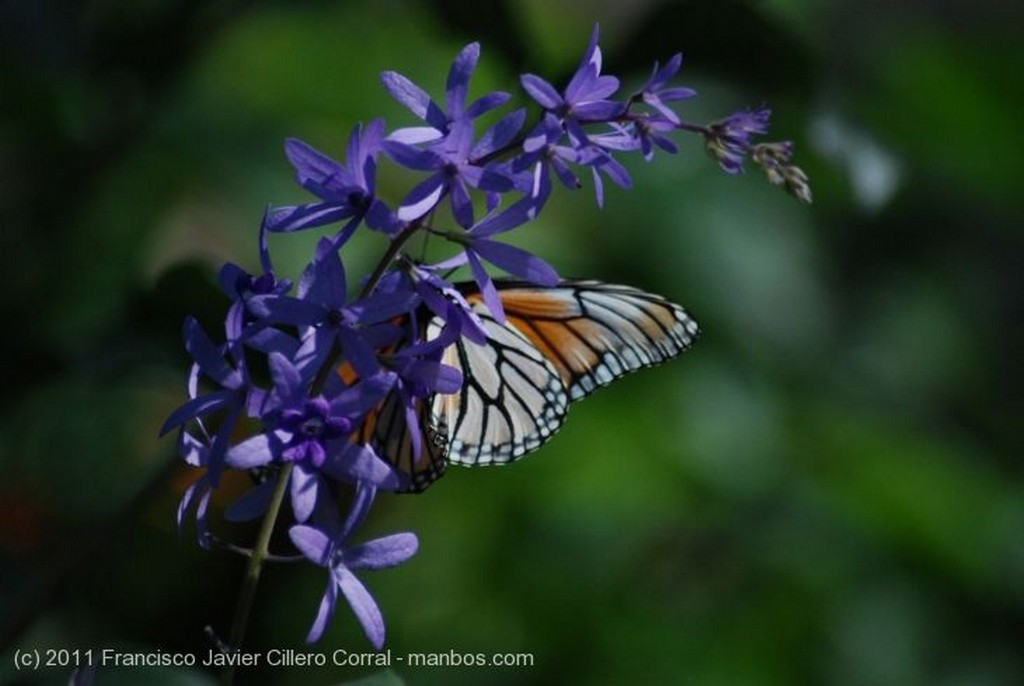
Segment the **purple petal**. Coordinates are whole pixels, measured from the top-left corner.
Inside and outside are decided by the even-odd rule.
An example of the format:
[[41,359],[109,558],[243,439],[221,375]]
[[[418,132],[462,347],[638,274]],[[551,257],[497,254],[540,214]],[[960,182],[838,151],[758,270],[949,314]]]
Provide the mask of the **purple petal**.
[[371,378],[380,371],[380,364],[374,351],[359,332],[347,326],[343,326],[338,329],[337,335],[346,358],[356,372],[359,378]]
[[282,354],[276,352],[270,354],[268,358],[268,364],[272,380],[279,397],[283,399],[291,398],[302,391],[302,378],[295,366]]
[[467,229],[473,225],[474,221],[473,204],[464,180],[458,177],[453,180],[450,186],[452,211],[454,218],[459,225]]
[[557,91],[549,82],[538,76],[530,74],[525,74],[520,77],[521,84],[528,95],[546,109],[553,110],[557,109],[565,103]]
[[337,162],[298,139],[290,138],[286,141],[285,147],[286,155],[296,170],[300,185],[312,189],[334,190],[351,182],[343,167]]
[[574,118],[570,118],[565,121],[566,131],[571,145],[575,148],[580,148],[588,145],[588,136],[586,131],[580,123]]
[[375,166],[374,157],[381,148],[385,129],[384,120],[379,117],[373,120],[364,128],[360,125],[356,125],[352,131],[346,155],[348,163],[351,167],[352,180],[357,185],[372,192],[375,172]]
[[278,233],[292,232],[322,226],[342,220],[353,215],[356,209],[346,203],[334,202],[320,202],[296,206],[285,206],[270,208],[265,223],[268,231]]
[[657,97],[664,102],[676,101],[690,98],[696,95],[696,91],[693,89],[685,87],[675,87],[677,88],[666,89],[658,92]]
[[418,550],[418,540],[415,534],[408,532],[391,535],[370,541],[345,551],[343,558],[347,567],[354,569],[380,570],[400,565],[415,555]]
[[513,177],[501,170],[501,167],[492,164],[482,170],[480,178],[470,185],[483,191],[501,194],[512,190],[515,186],[515,181]]
[[605,121],[614,119],[624,111],[625,105],[613,101],[601,100],[597,100],[573,106],[573,112],[577,119],[588,121]]
[[[350,510],[335,539],[337,541],[347,541],[365,519],[376,495],[376,489],[373,485],[362,482],[358,482]],[[368,451],[372,454],[372,449],[365,446],[358,446],[360,455],[354,459],[365,459],[360,456]]]
[[559,282],[558,274],[551,266],[540,258],[526,251],[516,247],[487,239],[474,240],[473,247],[474,251],[488,261],[509,273],[537,284],[548,287],[556,286]]
[[273,480],[269,480],[248,491],[225,511],[225,519],[234,522],[242,522],[254,520],[264,515],[268,509],[276,484]]
[[671,154],[675,154],[678,153],[678,148],[673,140],[661,135],[652,134],[651,138],[656,145],[663,150]]
[[236,299],[242,296],[244,289],[247,289],[251,281],[251,275],[239,266],[233,263],[229,262],[223,265],[218,273],[218,284],[222,291],[232,299]]
[[334,578],[360,623],[368,639],[375,649],[379,650],[383,647],[385,636],[385,627],[383,618],[376,602],[363,584],[354,574],[344,567],[334,568]]
[[292,471],[290,484],[291,500],[293,512],[296,520],[301,523],[307,521],[311,515],[315,506],[319,487],[319,479],[316,473],[309,470],[303,464],[297,464]]
[[320,305],[300,299],[282,296],[270,295],[268,296],[257,296],[249,300],[249,308],[253,314],[271,324],[284,324],[296,326],[311,326],[323,320],[326,315],[325,308]]
[[416,293],[412,291],[395,291],[395,292],[375,294],[352,303],[345,308],[346,313],[350,315],[353,321],[360,324],[369,324],[387,321],[395,317],[409,312],[418,305],[419,299]]
[[471,235],[478,238],[482,238],[506,232],[534,219],[537,211],[535,199],[527,197],[517,201],[504,210],[485,218],[469,231]]
[[504,104],[512,98],[511,94],[501,91],[496,91],[485,95],[476,100],[466,109],[465,114],[467,118],[474,119],[491,110]]
[[228,449],[225,455],[225,461],[228,465],[237,469],[249,469],[264,466],[272,462],[275,457],[271,449],[272,443],[267,434],[258,434]]
[[178,408],[170,415],[161,428],[160,436],[164,435],[171,430],[180,426],[193,419],[225,407],[236,397],[235,392],[228,390],[210,393],[188,401]]
[[425,215],[437,206],[447,189],[447,180],[445,174],[435,174],[419,184],[408,194],[397,211],[397,218],[402,221],[413,221]]
[[208,513],[213,491],[213,488],[204,488],[197,504],[195,518],[197,539],[201,547],[208,549],[212,546],[212,539],[210,530]]
[[329,577],[328,584],[324,594],[321,599],[316,618],[306,638],[307,643],[314,643],[319,640],[333,616],[336,606],[338,589],[336,581],[332,573]]
[[459,369],[442,363],[430,360],[414,360],[403,369],[403,375],[412,380],[437,393],[449,394],[461,390],[463,383],[463,375]]
[[401,104],[411,111],[420,119],[425,119],[430,101],[430,96],[406,77],[394,71],[386,71],[381,74],[381,81],[386,90]]
[[471,151],[471,158],[478,159],[484,157],[508,145],[520,131],[525,121],[526,115],[526,108],[521,108],[504,116],[484,133]]
[[204,442],[200,440],[187,431],[180,431],[178,442],[178,454],[189,466],[196,467],[201,467],[204,463],[203,454],[207,446]]
[[196,499],[200,492],[200,485],[208,489],[209,488],[204,479],[200,478],[191,484],[185,491],[179,503],[176,514],[176,520],[179,536],[183,533],[185,520],[195,503]]
[[366,216],[366,222],[367,226],[375,230],[381,231],[392,237],[406,226],[399,220],[395,214],[391,212],[387,205],[381,201],[374,199]]
[[620,82],[616,77],[608,75],[598,76],[590,86],[588,94],[588,99],[603,100],[614,94],[620,88]]
[[582,69],[584,65],[591,65],[599,72],[602,65],[602,57],[600,49],[598,45],[599,37],[599,24],[595,23],[589,41],[587,50],[585,52],[579,68]]
[[396,164],[418,171],[435,171],[445,164],[444,158],[430,150],[425,150],[394,140],[388,140],[383,142],[383,149]]
[[[423,437],[419,421],[418,413],[412,402],[406,402],[404,405],[404,416],[405,424],[410,440],[412,451],[414,461],[418,463],[422,457]],[[407,483],[403,481],[402,488],[407,487]],[[405,474],[401,478],[406,479]]]
[[632,181],[625,167],[615,159],[608,156],[606,160],[603,164],[598,165],[595,169],[605,173],[619,187],[628,189],[632,187]]
[[480,288],[484,302],[494,319],[499,323],[505,325],[506,319],[503,306],[492,279],[476,255],[475,250],[467,250],[466,254],[475,280]]
[[385,490],[396,490],[400,485],[398,474],[390,465],[377,456],[373,449],[367,446],[358,444],[353,444],[346,447],[337,458],[329,461],[325,466],[325,470],[335,479],[344,481],[367,484],[371,485],[374,489],[379,488]]
[[242,384],[242,378],[240,374],[229,366],[220,350],[214,345],[196,319],[190,316],[186,319],[183,327],[184,343],[186,349],[206,376],[220,385],[227,388],[239,388]]
[[332,398],[329,405],[329,414],[333,416],[343,416],[356,417],[364,414],[374,407],[394,385],[393,372],[382,372],[345,389]]
[[328,565],[331,548],[331,542],[329,537],[322,531],[312,526],[300,524],[291,527],[288,532],[291,541],[300,552],[319,566],[324,566]]
[[298,347],[298,340],[278,329],[267,327],[259,330],[246,337],[245,344],[250,348],[268,355],[273,352],[279,352],[289,357],[293,356]]
[[336,309],[344,305],[346,298],[346,274],[339,255],[331,239],[324,237],[318,241],[314,259],[303,273],[299,283],[298,294],[301,299],[317,304],[329,309]]
[[644,93],[643,98],[644,102],[651,106],[660,114],[675,125],[679,125],[681,120],[676,112],[666,105],[658,95],[650,93]]
[[479,42],[473,42],[464,47],[456,57],[449,72],[446,87],[446,105],[449,118],[454,119],[460,118],[463,114],[463,110],[467,96],[469,81],[476,66],[480,55],[480,46]]
[[663,68],[659,69],[656,61],[652,76],[645,88],[645,90],[651,91],[658,90],[673,77],[680,68],[682,63],[682,57],[681,53],[676,53],[666,64]]
[[387,142],[394,142],[409,145],[413,145],[431,142],[441,139],[444,135],[442,131],[430,126],[424,127],[406,127],[397,129],[388,135],[381,147],[386,147]]
[[477,225],[472,227],[469,232],[472,237],[483,238],[510,230],[527,222],[537,217],[536,204],[532,198],[525,198],[517,201],[504,210],[483,218]]
[[464,164],[459,166],[458,173],[458,177],[467,185],[478,189],[484,177],[484,169],[472,164]]
[[598,207],[603,209],[604,197],[604,188],[603,181],[598,171],[597,167],[591,167],[593,182],[594,180],[595,196]]
[[564,186],[571,190],[576,190],[582,187],[582,183],[579,178],[562,159],[552,157],[550,166],[554,170],[556,175]]

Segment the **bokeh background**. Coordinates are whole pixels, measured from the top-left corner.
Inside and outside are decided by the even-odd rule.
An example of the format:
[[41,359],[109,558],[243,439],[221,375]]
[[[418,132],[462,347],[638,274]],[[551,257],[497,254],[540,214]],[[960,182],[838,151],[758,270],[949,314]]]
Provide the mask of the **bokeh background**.
[[[350,126],[382,113],[393,127],[411,121],[378,86],[381,69],[398,69],[437,94],[454,52],[471,39],[484,43],[473,92],[515,87],[522,71],[564,80],[575,66],[594,22],[601,21],[606,69],[635,87],[645,79],[652,61],[683,51],[682,81],[701,92],[682,109],[691,121],[707,122],[749,105],[774,108],[773,137],[793,139],[816,196],[809,208],[766,184],[755,167],[737,179],[720,173],[695,140],[685,140],[681,155],[631,164],[636,190],[612,189],[601,212],[588,193],[564,193],[520,239],[567,274],[628,283],[670,296],[695,313],[705,333],[693,350],[671,364],[635,375],[576,407],[561,434],[537,455],[507,469],[453,471],[424,495],[381,498],[367,534],[414,529],[422,550],[406,567],[366,576],[387,617],[390,647],[403,652],[530,652],[536,664],[520,669],[277,669],[242,673],[242,684],[334,684],[367,677],[388,684],[584,684],[1006,686],[1024,683],[1024,269],[1021,5],[1010,1],[869,3],[853,0],[575,2],[571,0],[307,2],[206,0],[0,2],[0,261],[5,279],[0,452],[0,684],[63,684],[71,671],[14,672],[14,649],[111,647],[206,653],[205,625],[226,635],[243,567],[241,557],[199,550],[172,528],[176,499],[190,475],[172,465],[173,440],[155,437],[163,417],[183,399],[186,362],[178,331],[190,312],[215,331],[227,305],[214,283],[223,260],[256,266],[256,229],[265,205],[304,201],[281,150],[284,137],[297,136],[340,156]],[[255,651],[303,645],[325,578],[312,566],[269,566],[259,590],[247,647]],[[209,672],[100,671],[96,684],[213,684]],[[368,649],[354,618],[343,607],[317,651]],[[283,271],[296,275],[316,238],[303,236],[271,243]],[[350,269],[365,269],[382,244],[373,235],[351,245]],[[395,174],[384,179],[385,194],[400,197],[408,180]]]

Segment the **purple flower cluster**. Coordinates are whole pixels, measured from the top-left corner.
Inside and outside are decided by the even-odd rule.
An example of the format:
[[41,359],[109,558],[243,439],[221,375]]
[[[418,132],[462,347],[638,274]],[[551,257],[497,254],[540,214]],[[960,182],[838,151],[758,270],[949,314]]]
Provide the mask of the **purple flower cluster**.
[[[259,231],[260,271],[255,275],[232,263],[221,269],[220,285],[231,301],[219,344],[192,318],[184,326],[185,346],[193,361],[188,380],[188,400],[168,418],[163,430],[179,429],[180,456],[202,473],[184,494],[178,512],[179,527],[194,517],[201,546],[219,543],[211,528],[211,498],[228,470],[256,471],[265,478],[225,511],[230,520],[275,519],[281,498],[289,505],[289,537],[302,556],[329,570],[329,583],[307,640],[318,641],[332,616],[339,592],[349,603],[371,643],[379,649],[386,638],[381,611],[355,572],[397,566],[415,554],[419,543],[413,533],[400,533],[361,543],[353,542],[378,492],[410,490],[410,476],[397,471],[364,425],[385,401],[398,404],[419,457],[426,439],[416,408],[436,394],[456,393],[463,385],[462,373],[441,362],[444,349],[460,337],[482,345],[487,339],[481,321],[446,275],[465,265],[496,320],[504,318],[491,270],[495,269],[541,286],[557,285],[558,272],[539,257],[501,241],[502,235],[535,219],[552,193],[552,175],[571,191],[582,187],[581,175],[589,169],[599,206],[604,202],[604,178],[625,189],[633,182],[618,158],[634,151],[651,160],[655,150],[678,152],[669,132],[699,132],[726,171],[736,172],[747,154],[782,165],[789,160],[789,144],[754,148],[748,139],[765,131],[768,112],[742,113],[705,128],[686,123],[671,106],[694,95],[693,90],[668,85],[681,67],[680,54],[655,69],[640,90],[616,100],[620,79],[603,73],[596,27],[578,68],[563,91],[532,73],[521,76],[521,86],[541,110],[529,128],[526,108],[510,111],[478,134],[478,118],[510,101],[511,94],[496,91],[469,102],[469,84],[481,52],[476,42],[465,47],[452,63],[442,103],[400,73],[384,72],[382,85],[423,124],[389,131],[380,118],[353,129],[343,163],[295,139],[284,148],[300,185],[317,198],[308,204],[269,208]],[[330,226],[296,284],[277,275],[268,247],[268,234],[300,231]],[[385,234],[390,243],[373,273],[349,280],[342,257],[343,247],[361,227]],[[422,175],[397,204],[377,197],[377,170],[383,159]],[[451,257],[435,264],[419,264],[403,255],[403,247],[415,235],[436,237],[451,247]],[[427,317],[443,322],[439,335],[427,341],[424,322]]]

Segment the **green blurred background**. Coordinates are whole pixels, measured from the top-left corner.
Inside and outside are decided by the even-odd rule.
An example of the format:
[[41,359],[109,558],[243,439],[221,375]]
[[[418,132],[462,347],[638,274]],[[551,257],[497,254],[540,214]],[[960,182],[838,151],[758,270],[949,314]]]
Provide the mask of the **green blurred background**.
[[[767,185],[755,167],[737,179],[720,173],[695,140],[684,140],[682,155],[631,164],[636,190],[611,190],[601,213],[589,193],[563,194],[520,240],[568,274],[628,283],[670,296],[694,312],[705,333],[693,350],[671,364],[635,375],[576,407],[561,434],[538,454],[508,469],[455,470],[422,496],[382,497],[365,534],[414,529],[422,550],[407,566],[363,577],[381,602],[394,651],[531,652],[530,669],[394,669],[384,683],[1001,686],[1024,683],[1024,373],[1024,270],[1021,4],[1009,2],[864,3],[859,1],[575,2],[569,0],[318,2],[199,0],[51,0],[0,3],[0,256],[7,281],[0,435],[0,684],[65,684],[70,670],[15,673],[14,649],[118,646],[123,649],[206,652],[205,624],[226,635],[244,565],[240,557],[202,551],[173,529],[174,507],[187,473],[168,470],[173,440],[155,438],[163,417],[183,399],[187,362],[178,331],[190,312],[215,331],[227,305],[213,279],[224,259],[256,267],[255,233],[265,205],[304,201],[281,150],[284,137],[294,135],[339,156],[351,125],[383,113],[392,127],[412,122],[379,87],[378,72],[395,68],[439,94],[450,59],[466,41],[482,40],[483,58],[473,89],[516,88],[516,74],[534,71],[563,84],[599,20],[607,70],[638,86],[653,60],[684,53],[682,81],[701,92],[682,112],[699,123],[763,102],[774,108],[773,138],[793,138],[816,195],[809,208]],[[278,565],[264,572],[250,631],[248,648],[300,647],[325,581],[319,568]],[[282,669],[242,673],[242,684],[330,684],[361,678],[373,669]],[[212,684],[211,674],[110,670],[97,683]],[[368,649],[357,624],[343,606],[317,651]],[[283,271],[296,275],[316,238],[304,235],[271,243]],[[366,268],[383,243],[368,235],[347,256],[353,274]],[[386,173],[383,193],[398,198],[408,179]]]

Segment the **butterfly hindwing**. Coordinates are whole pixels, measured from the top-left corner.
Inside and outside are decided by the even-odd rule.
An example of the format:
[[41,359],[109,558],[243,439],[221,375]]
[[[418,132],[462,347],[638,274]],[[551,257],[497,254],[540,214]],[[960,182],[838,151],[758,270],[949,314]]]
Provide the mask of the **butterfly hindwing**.
[[411,433],[408,429],[405,412],[397,394],[393,392],[388,394],[365,422],[359,434],[359,440],[373,446],[377,454],[392,464],[395,469],[407,479],[407,486],[401,492],[420,492],[443,475],[447,464],[447,442],[431,423],[426,401],[418,401],[416,408],[422,439],[420,456],[416,457]]
[[[464,378],[463,388],[455,394],[433,396],[430,421],[447,437],[448,461],[464,465],[505,464],[537,449],[557,431],[563,423],[570,399],[553,364],[516,328],[499,324],[483,307],[478,312],[488,335],[487,345],[477,345],[464,339],[458,341],[445,352],[444,362],[461,370]],[[428,327],[428,339],[435,337],[440,329],[440,322],[434,321]]]

